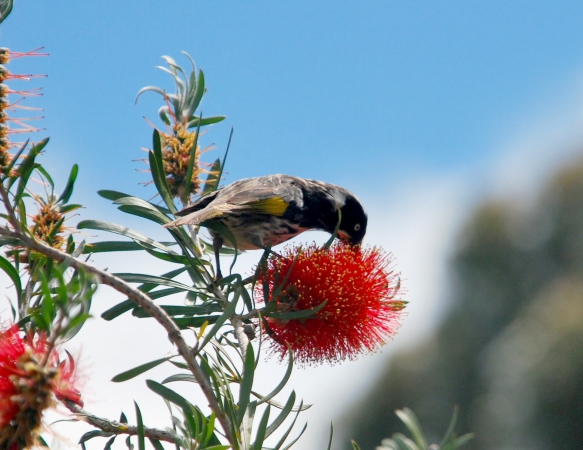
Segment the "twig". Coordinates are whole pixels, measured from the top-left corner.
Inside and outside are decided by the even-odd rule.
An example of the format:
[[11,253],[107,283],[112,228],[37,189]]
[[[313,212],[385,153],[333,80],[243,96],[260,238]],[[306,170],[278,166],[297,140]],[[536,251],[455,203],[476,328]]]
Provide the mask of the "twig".
[[[79,419],[103,431],[112,433],[118,435],[122,434],[129,435],[138,435],[137,428],[138,427],[129,425],[105,418],[98,417],[86,411],[76,404],[70,401],[63,401],[63,404],[73,413],[77,415]],[[166,431],[153,428],[144,427],[144,437],[172,443],[176,443],[177,441],[176,436]]]
[[[210,384],[192,353],[190,348],[184,339],[178,327],[166,312],[152,301],[146,294],[134,288],[126,282],[119,278],[98,268],[77,259],[68,254],[53,248],[42,242],[34,240],[25,234],[12,231],[5,227],[0,227],[0,234],[18,239],[27,247],[55,260],[68,263],[74,268],[85,271],[98,277],[101,283],[108,285],[129,298],[142,308],[152,317],[156,320],[167,330],[169,339],[177,348],[179,353],[184,359],[208,401],[210,407],[215,413],[222,427],[226,437],[233,448],[238,448],[237,438],[233,434],[232,428],[229,418],[223,413]],[[0,192],[4,189],[0,186]]]

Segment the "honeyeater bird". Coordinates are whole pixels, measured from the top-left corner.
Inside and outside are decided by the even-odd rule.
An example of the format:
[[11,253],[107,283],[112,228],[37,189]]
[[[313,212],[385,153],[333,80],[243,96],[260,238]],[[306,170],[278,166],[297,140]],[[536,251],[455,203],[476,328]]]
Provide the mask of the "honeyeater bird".
[[[223,245],[241,250],[266,249],[288,240],[307,230],[322,230],[332,234],[340,221],[337,237],[353,245],[360,244],[366,232],[367,216],[359,200],[349,191],[339,186],[319,181],[279,174],[239,180],[200,198],[196,202],[177,213],[180,218],[164,226],[175,227],[183,225],[200,225],[209,227],[217,262],[217,272],[220,279],[218,259],[219,251]],[[229,237],[221,233],[219,224],[227,228],[236,242],[231,242]]]

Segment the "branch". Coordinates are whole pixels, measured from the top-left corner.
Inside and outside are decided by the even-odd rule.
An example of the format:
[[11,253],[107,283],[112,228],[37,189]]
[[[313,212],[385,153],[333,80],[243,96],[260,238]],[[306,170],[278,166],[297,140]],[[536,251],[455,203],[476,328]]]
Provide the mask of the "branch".
[[[137,427],[111,420],[95,416],[86,411],[76,404],[70,401],[63,401],[63,404],[73,413],[77,415],[79,419],[103,431],[112,433],[118,435],[122,434],[131,435],[138,435]],[[176,436],[166,431],[153,428],[144,427],[144,436],[148,438],[173,443],[177,442]]]
[[[153,302],[146,294],[134,288],[126,282],[115,276],[85,262],[79,260],[66,253],[51,247],[41,241],[37,241],[22,233],[12,231],[5,227],[0,227],[0,234],[18,239],[27,247],[57,261],[69,264],[76,269],[83,270],[98,277],[101,283],[108,285],[126,296],[147,312],[167,330],[169,339],[177,348],[179,353],[184,359],[208,401],[210,406],[222,427],[226,437],[233,448],[238,448],[237,438],[233,435],[232,427],[229,419],[222,411],[218,400],[215,396],[209,381],[208,381],[176,324],[165,311]],[[5,190],[0,185],[0,191]]]

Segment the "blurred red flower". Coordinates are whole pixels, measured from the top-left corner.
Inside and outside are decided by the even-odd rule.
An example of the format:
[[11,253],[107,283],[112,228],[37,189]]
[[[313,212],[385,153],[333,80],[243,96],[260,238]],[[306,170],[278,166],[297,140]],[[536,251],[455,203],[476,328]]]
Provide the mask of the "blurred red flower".
[[[327,361],[332,363],[353,358],[366,351],[373,351],[393,336],[400,325],[399,320],[406,302],[394,298],[400,291],[399,274],[392,272],[390,256],[377,247],[363,249],[338,243],[326,251],[316,246],[288,248],[280,255],[273,255],[269,258],[266,269],[260,270],[254,296],[264,298],[267,290],[267,303],[276,302],[272,311],[266,314],[265,325],[272,342],[272,349],[283,358],[290,347],[296,361],[305,364]],[[295,318],[290,313],[308,310],[322,306],[312,316]]]
[[45,409],[54,405],[54,398],[72,401],[77,404],[82,405],[79,391],[74,387],[75,377],[75,367],[73,358],[69,355],[66,360],[60,362],[58,352],[50,346],[45,332],[35,335],[23,333],[15,324],[0,334],[0,448],[19,448],[24,445],[29,446],[34,445],[37,431],[41,424],[42,413]]

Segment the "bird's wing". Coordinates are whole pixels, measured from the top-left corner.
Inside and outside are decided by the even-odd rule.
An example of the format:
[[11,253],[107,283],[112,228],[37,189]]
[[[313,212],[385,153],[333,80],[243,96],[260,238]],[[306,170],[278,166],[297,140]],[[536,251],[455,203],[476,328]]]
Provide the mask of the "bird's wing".
[[182,210],[179,214],[188,214],[164,226],[173,227],[184,225],[198,225],[205,221],[219,217],[229,212],[273,215],[282,217],[291,202],[298,206],[303,206],[303,193],[298,184],[294,182],[295,177],[280,175],[262,177],[240,180],[216,192],[213,198],[206,200],[210,195],[203,198],[193,205]]

